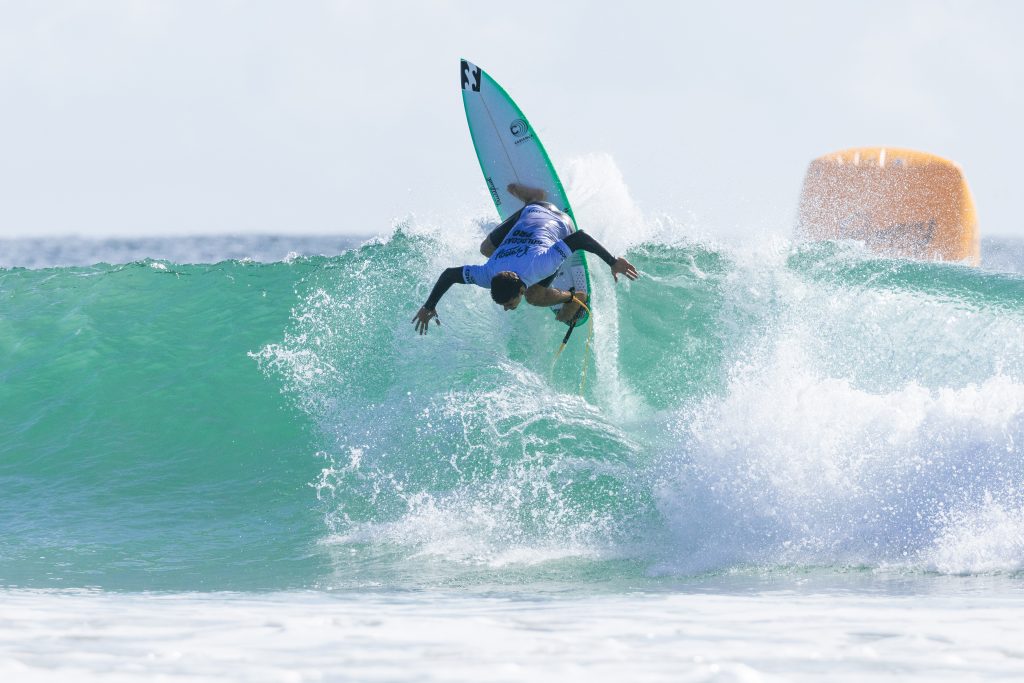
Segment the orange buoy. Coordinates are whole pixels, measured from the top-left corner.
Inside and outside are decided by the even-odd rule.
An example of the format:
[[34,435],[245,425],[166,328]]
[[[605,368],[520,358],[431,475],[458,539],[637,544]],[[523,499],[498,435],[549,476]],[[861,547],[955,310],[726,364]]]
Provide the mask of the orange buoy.
[[851,239],[864,241],[871,250],[882,254],[918,259],[964,261],[976,266],[981,258],[975,204],[961,168],[952,161],[924,152],[884,147],[861,147],[828,154],[811,161],[806,175],[800,199],[797,232],[802,239],[815,240]]

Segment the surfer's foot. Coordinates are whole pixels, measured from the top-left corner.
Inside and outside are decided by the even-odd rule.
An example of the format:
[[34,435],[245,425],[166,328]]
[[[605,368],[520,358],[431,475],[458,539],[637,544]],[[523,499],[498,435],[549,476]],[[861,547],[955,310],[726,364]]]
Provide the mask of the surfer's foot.
[[526,204],[533,202],[545,201],[546,194],[544,189],[534,188],[518,183],[510,183],[507,187],[507,191],[514,196],[522,201]]
[[587,293],[577,291],[574,295],[574,300],[564,304],[556,315],[556,319],[567,324],[569,324],[581,307],[580,302],[585,303],[588,299]]

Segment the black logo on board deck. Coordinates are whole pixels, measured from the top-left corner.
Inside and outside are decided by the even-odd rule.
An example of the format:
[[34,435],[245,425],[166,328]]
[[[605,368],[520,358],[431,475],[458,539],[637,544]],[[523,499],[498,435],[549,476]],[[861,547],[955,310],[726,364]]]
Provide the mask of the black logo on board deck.
[[529,131],[529,126],[525,120],[521,119],[516,119],[509,125],[509,130],[514,137],[520,137]]
[[465,60],[461,60],[461,85],[464,91],[468,85],[473,92],[480,92],[481,75],[482,73],[480,68],[470,64]]
[[486,177],[486,182],[490,192],[493,200],[496,206],[500,206],[502,202],[501,201],[500,196],[493,180],[490,176]]

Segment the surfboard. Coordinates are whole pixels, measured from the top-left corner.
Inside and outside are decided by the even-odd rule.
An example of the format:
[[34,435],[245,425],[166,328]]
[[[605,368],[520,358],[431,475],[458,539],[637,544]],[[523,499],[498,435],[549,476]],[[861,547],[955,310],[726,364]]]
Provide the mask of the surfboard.
[[[460,79],[464,106],[472,140],[487,187],[502,222],[522,207],[524,202],[507,192],[507,186],[512,182],[545,190],[547,200],[572,217],[574,232],[578,227],[564,188],[536,132],[514,101],[501,86],[479,67],[465,60],[461,60]],[[551,286],[566,290],[572,288],[590,294],[591,290],[588,266],[583,251],[577,251],[564,261],[557,272]],[[589,315],[583,310],[577,322],[584,323]],[[562,304],[550,308],[557,314]],[[592,297],[586,305],[592,308]]]

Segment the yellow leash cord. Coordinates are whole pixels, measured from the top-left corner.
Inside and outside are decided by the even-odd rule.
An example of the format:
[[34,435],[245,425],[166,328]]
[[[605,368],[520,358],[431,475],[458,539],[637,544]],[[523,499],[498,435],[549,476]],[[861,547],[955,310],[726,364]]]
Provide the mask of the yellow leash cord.
[[[587,305],[573,294],[571,301],[566,303],[576,302],[588,313],[588,336],[585,344],[582,371],[580,390],[581,397],[585,389],[587,369],[588,352],[592,341],[594,328],[593,323],[593,314]],[[552,373],[559,357],[566,346],[572,330],[570,329],[556,353],[552,362]]]

